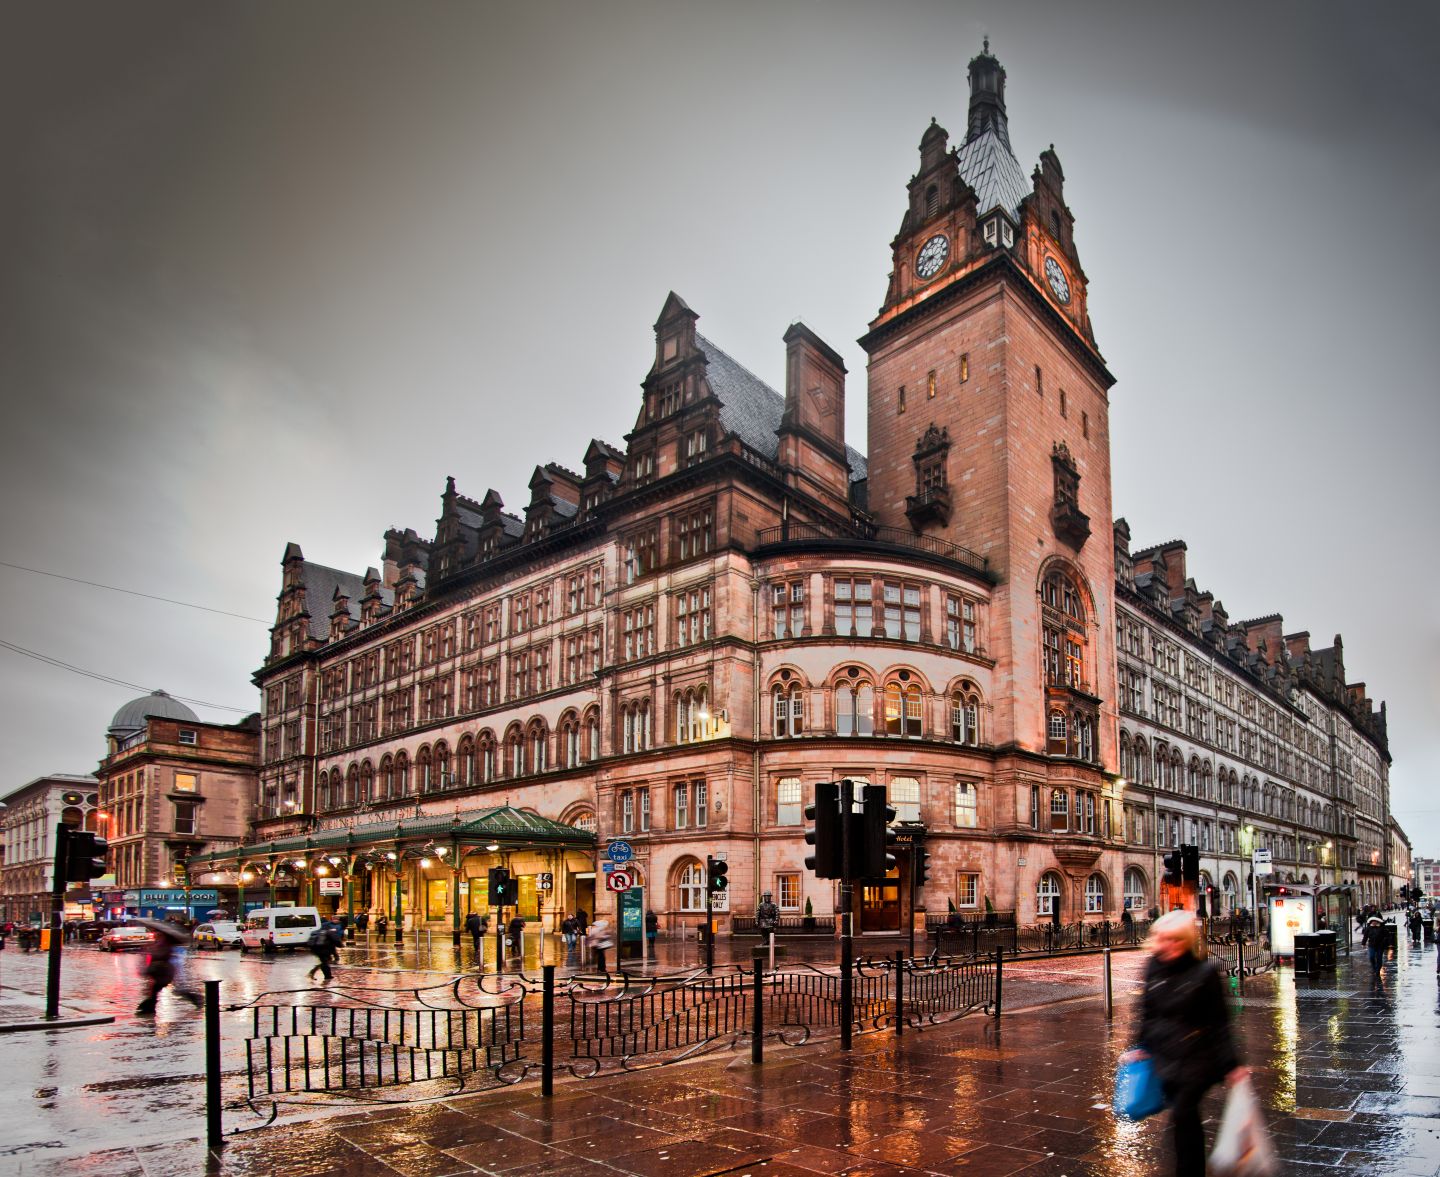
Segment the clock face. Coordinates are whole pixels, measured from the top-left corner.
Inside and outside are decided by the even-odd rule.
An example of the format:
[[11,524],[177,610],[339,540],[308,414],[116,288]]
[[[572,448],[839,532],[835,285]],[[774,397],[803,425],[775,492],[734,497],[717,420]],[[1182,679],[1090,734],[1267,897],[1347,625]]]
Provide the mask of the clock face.
[[1063,269],[1053,256],[1047,256],[1045,260],[1045,274],[1050,286],[1056,297],[1062,304],[1068,304],[1070,300],[1070,289]]
[[931,237],[923,244],[918,253],[915,268],[917,275],[923,279],[929,279],[939,271],[947,258],[949,245],[948,240],[944,235],[938,234]]

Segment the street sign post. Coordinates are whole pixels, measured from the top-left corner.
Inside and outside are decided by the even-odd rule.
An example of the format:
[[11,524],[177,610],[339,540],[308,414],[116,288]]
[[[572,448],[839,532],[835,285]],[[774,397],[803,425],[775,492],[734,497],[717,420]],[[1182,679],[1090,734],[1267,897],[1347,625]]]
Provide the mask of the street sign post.
[[606,856],[610,861],[618,864],[628,862],[635,856],[631,844],[621,840],[614,840],[607,845]]
[[634,884],[634,875],[631,871],[617,869],[608,874],[605,881],[607,890],[618,893],[628,892]]

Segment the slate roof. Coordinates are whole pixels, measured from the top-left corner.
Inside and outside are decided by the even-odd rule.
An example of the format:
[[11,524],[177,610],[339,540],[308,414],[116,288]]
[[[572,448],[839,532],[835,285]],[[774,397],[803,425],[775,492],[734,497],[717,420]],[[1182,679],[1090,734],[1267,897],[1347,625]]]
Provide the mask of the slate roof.
[[976,191],[978,199],[977,213],[981,216],[998,206],[1018,222],[1020,203],[1032,190],[1023,170],[1011,151],[993,130],[987,130],[967,141],[958,149],[958,163],[963,178]]
[[[695,341],[707,359],[706,378],[721,404],[720,417],[722,426],[755,451],[772,460],[778,458],[779,446],[778,432],[784,412],[784,397],[710,341],[697,332]],[[867,465],[865,456],[847,444],[846,451],[851,470],[849,479],[853,482],[866,478]]]
[[156,690],[150,694],[126,703],[115,714],[108,729],[111,734],[137,732],[145,728],[148,717],[157,717],[198,722],[198,717],[188,706],[170,696],[162,690]]
[[[305,590],[305,606],[309,616],[309,630],[311,637],[327,641],[330,634],[330,616],[333,609],[335,592],[337,588],[348,598],[348,612],[357,623],[361,615],[360,602],[365,593],[365,578],[360,575],[305,561],[301,567]],[[378,588],[384,605],[393,605],[393,590],[383,584]]]

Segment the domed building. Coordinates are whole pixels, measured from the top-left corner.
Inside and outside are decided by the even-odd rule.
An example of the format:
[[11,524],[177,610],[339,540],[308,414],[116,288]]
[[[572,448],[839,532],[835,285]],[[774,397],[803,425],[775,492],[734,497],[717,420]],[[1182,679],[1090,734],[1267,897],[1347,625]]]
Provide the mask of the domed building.
[[258,716],[252,716],[236,726],[203,722],[189,706],[160,689],[119,707],[106,731],[107,753],[98,770],[101,833],[109,840],[113,882],[95,888],[96,909],[110,915],[126,912],[161,918],[183,913],[200,920],[213,908],[227,906],[219,887],[189,876],[188,861],[202,851],[232,846],[240,842],[251,820],[259,751]]

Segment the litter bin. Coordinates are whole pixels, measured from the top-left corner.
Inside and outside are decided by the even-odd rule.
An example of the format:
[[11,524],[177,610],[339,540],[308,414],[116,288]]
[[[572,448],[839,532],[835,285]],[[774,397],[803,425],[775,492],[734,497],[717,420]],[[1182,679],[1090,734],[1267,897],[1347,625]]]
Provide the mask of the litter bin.
[[1315,934],[1298,934],[1294,936],[1293,963],[1295,975],[1313,976],[1318,972],[1319,936]]
[[1423,942],[1427,945],[1435,942],[1434,920],[1433,916],[1422,916]]
[[51,928],[45,927],[38,930],[38,942],[39,950],[43,952],[48,952],[50,947],[51,933]]
[[1328,971],[1333,972],[1336,968],[1336,955],[1337,935],[1334,930],[1321,930],[1314,934],[1313,960],[1314,966],[1318,971]]
[[1384,923],[1384,938],[1383,945],[1386,950],[1394,954],[1398,949],[1398,926],[1394,919],[1386,919]]

